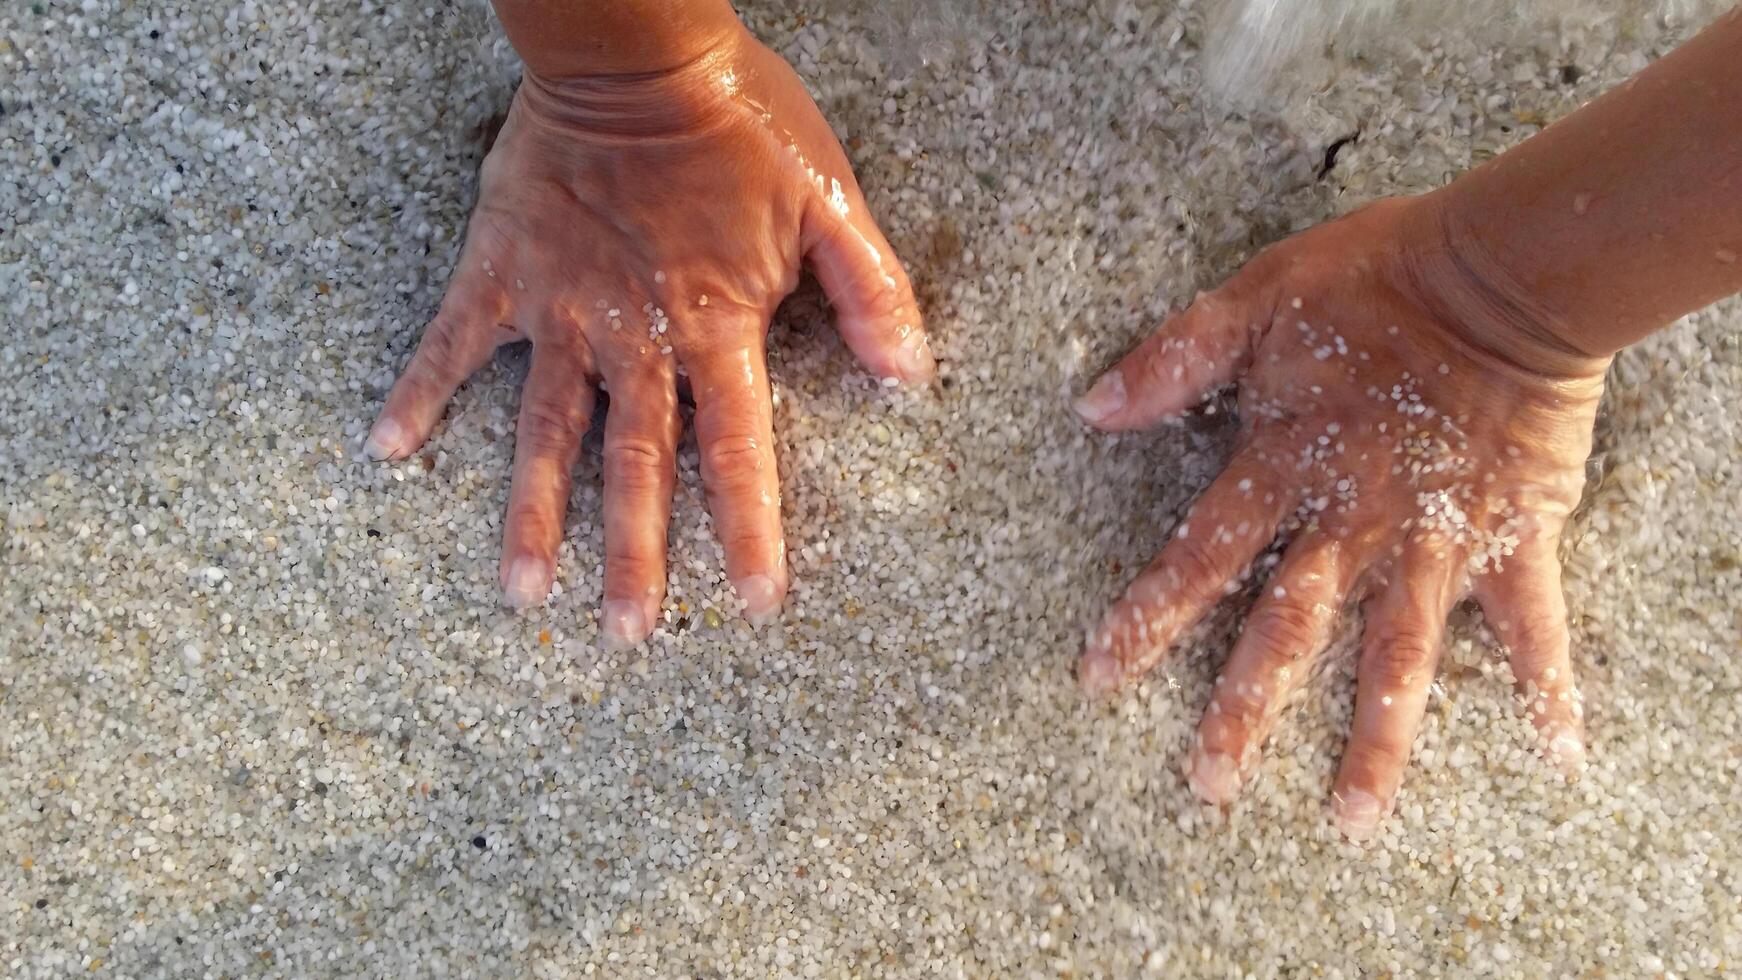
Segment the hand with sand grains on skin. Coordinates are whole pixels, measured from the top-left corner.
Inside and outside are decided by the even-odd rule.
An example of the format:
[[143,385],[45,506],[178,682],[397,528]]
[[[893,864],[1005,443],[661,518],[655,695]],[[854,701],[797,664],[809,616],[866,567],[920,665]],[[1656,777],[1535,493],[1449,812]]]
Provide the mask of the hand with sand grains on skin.
[[657,622],[665,587],[667,536],[679,429],[678,386],[686,379],[696,403],[695,424],[709,502],[726,554],[726,570],[752,622],[777,617],[788,587],[764,343],[769,318],[808,260],[833,303],[844,340],[885,385],[928,383],[936,371],[905,272],[872,219],[838,142],[790,67],[746,32],[724,0],[613,0],[590,4],[537,0],[496,0],[497,12],[527,67],[503,129],[483,165],[479,197],[447,294],[369,435],[366,449],[374,458],[403,459],[428,440],[454,390],[505,342],[532,341],[531,365],[521,399],[500,575],[507,604],[535,606],[551,591],[574,465],[593,412],[595,384],[610,396],[603,431],[605,578],[600,638],[609,646],[643,641]]
[[1099,429],[1127,431],[1183,412],[1226,383],[1238,385],[1239,441],[1226,471],[1204,491],[1161,552],[1091,633],[1078,672],[1087,692],[1103,696],[1157,665],[1189,627],[1232,590],[1278,533],[1288,539],[1217,682],[1184,765],[1190,787],[1208,803],[1229,803],[1251,775],[1282,707],[1326,645],[1346,605],[1360,603],[1364,619],[1352,729],[1332,791],[1332,817],[1350,838],[1371,837],[1394,806],[1430,692],[1447,612],[1466,595],[1475,598],[1509,656],[1520,694],[1550,759],[1572,770],[1585,765],[1584,710],[1574,679],[1556,543],[1580,493],[1607,364],[1618,349],[1742,287],[1742,15],[1730,14],[1620,88],[1435,193],[1382,202],[1274,245],[1163,326],[1078,399],[1077,411]]

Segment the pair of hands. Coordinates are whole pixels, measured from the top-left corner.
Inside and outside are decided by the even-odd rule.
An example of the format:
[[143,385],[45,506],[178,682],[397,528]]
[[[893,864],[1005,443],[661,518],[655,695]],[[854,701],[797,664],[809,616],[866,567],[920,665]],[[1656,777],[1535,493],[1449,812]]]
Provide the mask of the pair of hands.
[[[1425,249],[1431,197],[1385,202],[1275,245],[1168,323],[1092,387],[1075,407],[1094,426],[1116,432],[1180,414],[1228,383],[1239,385],[1240,446],[1226,472],[1202,495],[1167,546],[1091,634],[1079,670],[1085,690],[1103,696],[1158,664],[1182,633],[1233,590],[1279,533],[1291,540],[1263,587],[1208,707],[1186,767],[1191,786],[1210,802],[1229,801],[1252,769],[1273,723],[1349,603],[1366,605],[1356,715],[1332,810],[1351,837],[1371,834],[1393,802],[1428,695],[1447,611],[1472,592],[1488,612],[1555,758],[1574,766],[1584,758],[1580,707],[1571,672],[1555,542],[1580,490],[1602,376],[1553,376],[1502,354],[1484,338],[1503,326],[1447,316],[1413,259]],[[763,343],[769,317],[808,261],[831,299],[846,343],[885,385],[927,383],[936,372],[906,275],[867,211],[842,150],[793,71],[743,31],[671,72],[547,80],[528,72],[482,174],[480,196],[450,289],[367,439],[374,458],[402,459],[423,445],[455,390],[500,344],[529,339],[533,356],[523,395],[500,570],[506,602],[518,608],[543,602],[550,589],[575,460],[600,386],[611,398],[604,427],[605,576],[601,637],[609,645],[636,645],[654,628],[662,600],[681,385],[692,392],[702,471],[731,580],[752,622],[776,617],[788,586]]]

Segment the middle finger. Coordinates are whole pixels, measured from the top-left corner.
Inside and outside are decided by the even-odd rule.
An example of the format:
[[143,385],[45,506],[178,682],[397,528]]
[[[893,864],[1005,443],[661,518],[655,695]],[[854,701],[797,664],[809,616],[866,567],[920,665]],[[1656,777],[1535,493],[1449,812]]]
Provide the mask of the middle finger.
[[535,345],[521,400],[515,435],[515,454],[503,545],[501,580],[506,604],[517,609],[543,603],[551,587],[575,465],[584,435],[590,424],[595,395],[588,371],[589,353],[579,340],[564,340]]
[[600,637],[608,649],[629,647],[641,643],[656,625],[666,583],[667,537],[675,479],[675,449],[680,424],[672,358],[649,352],[610,372],[606,379],[609,395],[603,445],[605,578]]

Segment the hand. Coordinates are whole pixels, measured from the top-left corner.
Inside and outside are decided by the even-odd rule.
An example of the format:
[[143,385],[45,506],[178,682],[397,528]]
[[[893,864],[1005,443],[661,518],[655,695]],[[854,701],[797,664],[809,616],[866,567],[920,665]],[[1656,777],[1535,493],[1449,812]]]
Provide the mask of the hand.
[[1563,765],[1578,766],[1584,758],[1579,695],[1574,687],[1556,544],[1581,490],[1603,371],[1556,377],[1495,351],[1521,349],[1496,340],[1510,326],[1497,318],[1452,318],[1415,260],[1431,247],[1417,229],[1431,227],[1432,196],[1379,204],[1279,243],[1171,320],[1096,383],[1076,407],[1094,426],[1110,431],[1139,428],[1178,414],[1229,381],[1238,383],[1239,442],[1226,471],[1203,493],[1162,551],[1092,633],[1079,667],[1082,686],[1098,696],[1153,668],[1187,629],[1232,590],[1278,533],[1291,539],[1258,595],[1219,679],[1186,765],[1188,782],[1205,801],[1227,803],[1251,773],[1279,711],[1324,648],[1346,603],[1361,601],[1364,614],[1355,717],[1334,788],[1332,814],[1350,837],[1369,837],[1394,803],[1435,673],[1445,618],[1456,602],[1473,593],[1509,654],[1513,671],[1547,747]]
[[367,439],[373,458],[402,459],[424,444],[456,388],[503,343],[531,340],[531,364],[521,401],[500,575],[506,602],[518,608],[543,602],[552,585],[573,468],[592,415],[595,383],[610,395],[603,439],[605,578],[601,636],[607,644],[634,645],[652,631],[664,595],[667,532],[679,430],[678,385],[687,375],[711,511],[725,548],[728,574],[752,621],[776,617],[788,587],[764,343],[770,314],[797,283],[801,258],[809,261],[835,307],[845,341],[886,385],[927,382],[935,371],[908,279],[868,212],[839,144],[790,67],[738,27],[706,53],[669,72],[546,79],[528,72],[482,170],[479,200],[445,298]]

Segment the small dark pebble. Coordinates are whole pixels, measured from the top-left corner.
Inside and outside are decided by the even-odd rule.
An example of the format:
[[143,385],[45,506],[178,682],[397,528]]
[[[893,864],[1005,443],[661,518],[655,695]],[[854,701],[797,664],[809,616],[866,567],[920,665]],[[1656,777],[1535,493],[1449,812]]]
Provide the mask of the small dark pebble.
[[160,31],[156,29],[152,29],[148,35],[150,39],[155,40],[160,39]]
[[50,158],[52,166],[57,167],[61,164],[61,158],[59,154],[51,154]]
[[1568,64],[1561,67],[1559,71],[1559,77],[1562,84],[1571,85],[1576,84],[1582,76],[1582,71],[1575,65]]
[[1328,176],[1335,166],[1339,152],[1346,146],[1357,141],[1362,133],[1357,130],[1350,135],[1338,138],[1328,145],[1324,153],[1320,169],[1317,176],[1321,180]]
[[39,899],[35,902],[35,906],[38,910],[47,908],[48,902],[46,899]]
[[475,836],[472,840],[473,846],[478,849],[484,849],[487,845],[486,837],[480,836]]
[[366,531],[366,535],[371,538],[380,538],[382,533],[378,530],[373,528],[368,528]]

